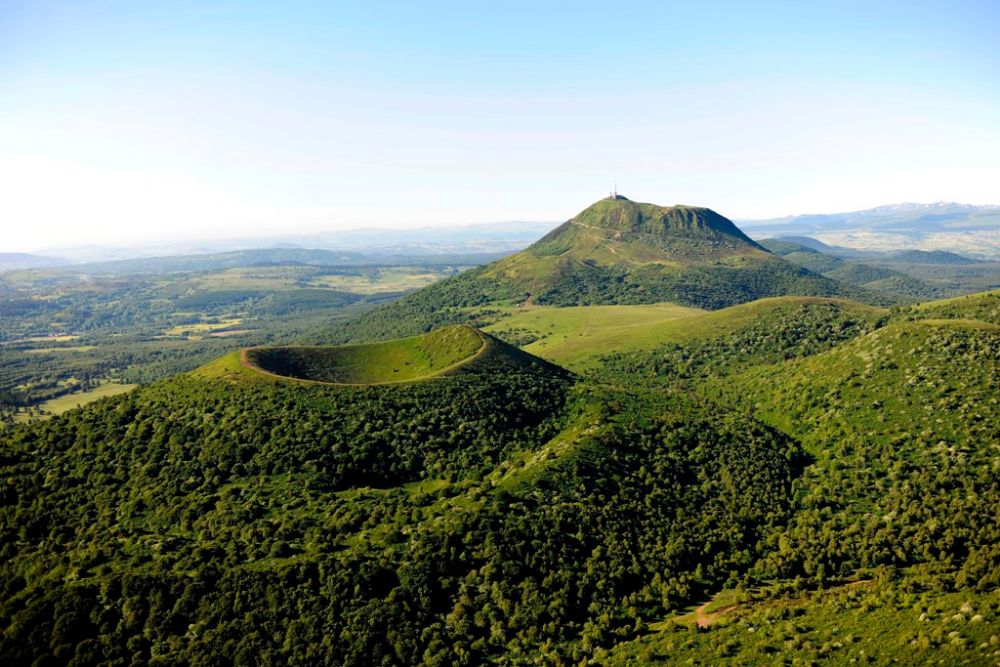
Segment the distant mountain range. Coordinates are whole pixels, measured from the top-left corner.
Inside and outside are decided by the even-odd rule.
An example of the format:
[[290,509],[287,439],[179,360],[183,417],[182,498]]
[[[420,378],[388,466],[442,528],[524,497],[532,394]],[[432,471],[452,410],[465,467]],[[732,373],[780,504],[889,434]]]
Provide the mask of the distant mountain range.
[[66,259],[36,255],[25,253],[0,253],[0,271],[29,269],[53,267],[63,265],[67,263]]
[[[411,229],[361,229],[281,236],[207,241],[201,240],[124,247],[98,245],[49,247],[36,254],[18,253],[0,253],[0,271],[145,258],[161,258],[265,250],[315,250],[362,254],[372,261],[395,257],[418,258],[451,255],[475,255],[497,257],[526,248],[557,226],[556,222],[511,221],[487,224]],[[905,250],[948,251],[979,258],[1000,258],[1000,206],[979,206],[943,202],[932,204],[897,204],[844,213],[798,215],[764,220],[736,220],[752,239],[785,238],[806,245],[798,236],[821,242],[826,246],[817,250],[840,255],[894,252]]]
[[830,245],[854,249],[884,252],[915,249],[932,251],[943,250],[981,257],[1000,257],[1000,206],[979,206],[946,202],[930,204],[905,203],[878,207],[866,210],[840,213],[799,215],[765,220],[743,220],[738,222],[754,238],[801,236],[812,237]]
[[[398,266],[476,266],[502,257],[503,253],[410,254],[378,255],[347,251],[280,247],[189,255],[171,255],[160,257],[146,257],[54,266],[65,271],[86,274],[113,274],[120,275],[180,273],[202,271],[219,271],[239,267],[264,266],[293,266],[297,265],[327,267]],[[46,267],[21,267],[26,268],[50,268]]]
[[265,249],[349,251],[375,257],[406,256],[410,257],[464,254],[490,254],[495,256],[522,249],[552,229],[558,223],[513,221],[466,226],[428,227],[413,229],[360,229],[268,237],[213,240],[198,240],[124,247],[94,245],[78,246],[58,246],[44,249],[46,255],[62,258],[65,263],[89,263],[141,258],[215,254]]

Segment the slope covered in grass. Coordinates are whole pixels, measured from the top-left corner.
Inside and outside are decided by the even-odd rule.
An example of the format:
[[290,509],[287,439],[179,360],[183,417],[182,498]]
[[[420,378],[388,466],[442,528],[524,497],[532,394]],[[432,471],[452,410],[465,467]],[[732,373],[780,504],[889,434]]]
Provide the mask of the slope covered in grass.
[[878,327],[887,317],[887,311],[847,300],[812,297],[777,297],[731,307],[665,323],[656,327],[641,345],[622,344],[595,351],[586,368],[598,376],[620,382],[634,382],[667,385],[715,376],[727,375],[749,367],[817,353]]
[[421,336],[364,344],[334,347],[286,347],[252,348],[244,352],[244,359],[252,368],[274,375],[310,381],[347,384],[371,384],[409,381],[432,377],[455,368],[470,361],[490,344],[489,339],[471,327],[457,326],[442,328]]
[[899,317],[910,319],[954,319],[977,320],[1000,325],[1000,290],[991,291],[952,298],[927,302],[904,308],[899,309]]
[[584,369],[592,358],[609,350],[638,348],[656,345],[666,331],[674,331],[682,327],[680,323],[702,314],[702,310],[671,304],[569,307],[541,306],[536,305],[495,308],[491,318],[493,322],[485,330],[531,353],[573,370]]
[[786,261],[752,241],[729,220],[707,208],[684,206],[666,207],[633,202],[621,197],[597,202],[521,252],[448,279],[369,312],[333,333],[338,341],[360,341],[416,334],[444,324],[474,321],[475,314],[469,309],[528,304],[563,306],[670,303],[705,309],[717,309],[766,297],[784,295],[840,296],[878,301],[878,296],[824,277]]
[[556,374],[565,374],[563,370],[466,325],[442,327],[421,336],[358,345],[311,347],[296,346],[251,348],[226,355],[194,371],[194,375],[202,379],[268,384],[279,383],[310,383],[359,386],[415,382],[457,373],[477,372],[487,359],[504,358],[503,368],[522,365],[544,367]]

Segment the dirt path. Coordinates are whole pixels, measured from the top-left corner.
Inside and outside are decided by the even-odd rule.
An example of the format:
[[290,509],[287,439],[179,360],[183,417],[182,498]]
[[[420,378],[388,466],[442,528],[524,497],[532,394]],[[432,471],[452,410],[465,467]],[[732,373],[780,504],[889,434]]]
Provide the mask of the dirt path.
[[704,628],[709,626],[721,620],[725,614],[735,609],[737,605],[730,605],[712,612],[706,612],[707,608],[713,601],[708,601],[695,609],[695,619],[698,626]]
[[[739,608],[740,604],[730,604],[710,612],[708,611],[708,607],[714,603],[718,597],[718,593],[709,600],[695,609],[694,614],[695,621],[698,627],[706,628],[724,619],[725,615]],[[833,591],[840,589],[846,590],[855,587],[868,585],[873,581],[870,579],[863,579],[856,581],[848,582],[832,587],[828,590]],[[806,600],[800,599],[801,603]]]
[[[700,628],[707,628],[726,619],[728,615],[735,611],[749,612],[776,602],[775,600],[750,600],[741,603],[731,602],[722,597],[732,595],[733,591],[719,591],[708,600],[691,610],[650,624],[650,630],[655,631],[660,631],[675,623],[689,624],[693,623]],[[838,590],[846,590],[851,588],[869,585],[873,582],[870,578],[861,580],[844,582],[827,588],[826,593],[834,593]],[[780,604],[793,606],[807,603],[809,597],[804,592],[800,597],[790,600],[778,600]],[[719,604],[718,608],[711,611],[708,609],[714,604]]]

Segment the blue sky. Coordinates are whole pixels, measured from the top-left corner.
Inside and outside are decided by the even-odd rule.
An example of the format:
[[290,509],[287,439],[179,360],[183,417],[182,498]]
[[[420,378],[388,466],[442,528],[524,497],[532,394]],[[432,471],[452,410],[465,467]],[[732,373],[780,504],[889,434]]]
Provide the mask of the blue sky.
[[23,250],[80,241],[118,242],[379,226],[396,227],[520,220],[564,220],[605,193],[616,178],[622,193],[645,202],[703,204],[736,219],[847,210],[903,201],[1000,202],[1000,4],[995,2],[679,3],[209,3],[0,2],[0,217],[6,250]]

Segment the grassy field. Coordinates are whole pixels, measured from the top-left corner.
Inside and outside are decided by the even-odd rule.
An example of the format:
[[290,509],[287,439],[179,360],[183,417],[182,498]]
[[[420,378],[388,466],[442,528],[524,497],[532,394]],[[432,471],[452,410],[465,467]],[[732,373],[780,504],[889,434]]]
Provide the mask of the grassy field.
[[242,318],[226,318],[216,322],[203,322],[179,325],[172,327],[165,331],[165,335],[177,336],[194,333],[206,333],[235,326],[242,323]]
[[[107,382],[87,391],[71,393],[42,402],[37,406],[50,414],[57,415],[106,397],[113,396],[127,392],[139,385],[132,384],[124,384],[112,382]],[[25,413],[18,413],[15,420],[19,422],[27,421],[28,417]]]
[[79,335],[57,335],[55,336],[35,336],[13,341],[13,343],[23,343],[27,342],[32,343],[43,342],[68,342],[79,338]]
[[54,414],[60,414],[81,405],[87,404],[105,397],[121,394],[129,391],[138,385],[132,384],[123,384],[110,382],[98,386],[88,391],[65,395],[45,402],[40,405],[43,409]]
[[673,304],[592,306],[578,307],[527,306],[503,308],[501,320],[483,329],[521,346],[526,351],[578,372],[588,370],[600,355],[654,348],[666,342],[676,342],[724,335],[776,309],[797,308],[805,304],[834,302],[860,313],[874,313],[879,309],[846,300],[821,297],[772,297],[715,311],[706,311]]
[[377,274],[369,275],[329,275],[317,276],[310,281],[310,286],[327,288],[365,295],[407,291],[427,286],[439,280],[446,275],[438,271],[418,268],[412,269],[400,268],[380,269]]
[[326,273],[322,267],[308,266],[254,266],[232,268],[191,279],[190,283],[194,288],[204,291],[227,290],[245,290],[280,291],[306,287],[338,290],[360,294],[372,294],[407,291],[426,286],[450,275],[453,270],[436,267],[412,266],[359,268],[336,273]]
[[572,370],[586,368],[588,359],[611,350],[630,349],[653,346],[659,343],[665,330],[675,329],[678,322],[703,313],[700,309],[670,304],[568,307],[532,306],[504,308],[504,318],[484,330],[513,341],[535,339],[521,347],[527,351]]

